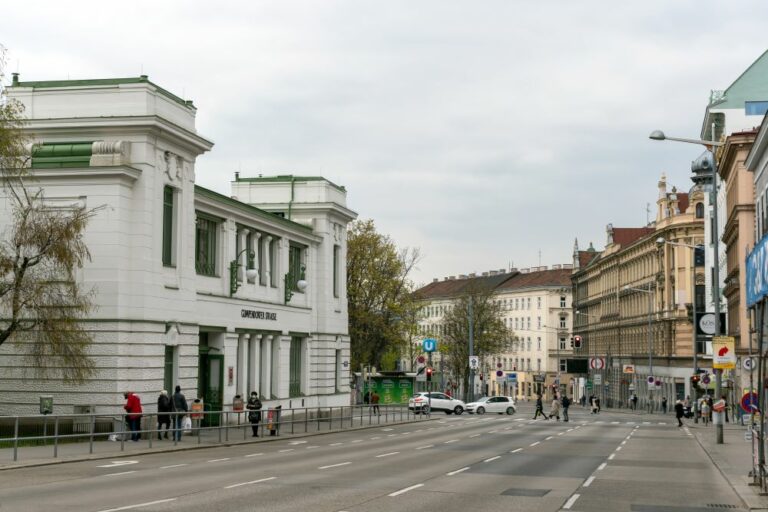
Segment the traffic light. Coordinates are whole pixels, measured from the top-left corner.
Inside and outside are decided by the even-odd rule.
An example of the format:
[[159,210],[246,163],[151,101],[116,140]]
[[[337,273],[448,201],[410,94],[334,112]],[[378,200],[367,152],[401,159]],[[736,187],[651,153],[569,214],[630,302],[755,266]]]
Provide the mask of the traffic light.
[[427,382],[431,382],[432,381],[433,371],[434,371],[432,367],[427,367],[426,370],[426,378]]
[[692,389],[699,389],[700,381],[700,377],[697,373],[696,375],[691,376],[690,380],[691,384]]
[[582,338],[580,335],[577,335],[573,336],[573,348],[577,349],[581,348],[582,344]]
[[694,267],[700,267],[705,266],[705,253],[703,245],[697,245],[694,250]]

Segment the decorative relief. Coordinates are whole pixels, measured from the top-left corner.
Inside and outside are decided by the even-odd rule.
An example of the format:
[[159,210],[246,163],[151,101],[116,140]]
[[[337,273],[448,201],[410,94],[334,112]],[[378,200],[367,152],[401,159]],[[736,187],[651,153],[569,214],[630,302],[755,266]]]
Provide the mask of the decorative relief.
[[90,166],[109,166],[130,165],[130,141],[97,141],[92,144],[92,153],[90,161]]

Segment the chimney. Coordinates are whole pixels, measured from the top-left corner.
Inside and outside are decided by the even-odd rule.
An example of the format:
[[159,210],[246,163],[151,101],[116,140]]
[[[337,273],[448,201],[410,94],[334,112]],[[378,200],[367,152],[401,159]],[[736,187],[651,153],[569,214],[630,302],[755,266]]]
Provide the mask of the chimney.
[[498,272],[499,274],[503,274],[507,272],[507,270],[505,269],[499,269]]
[[541,266],[539,267],[538,268],[539,271],[544,271],[548,270],[548,266]]
[[490,270],[488,273],[489,276],[493,276],[497,275],[497,271],[493,270]]
[[466,279],[469,277],[465,274],[460,274],[459,277],[459,279]]
[[456,279],[456,276],[449,276],[449,280],[453,281],[454,280]]
[[563,264],[562,267],[564,269],[573,269],[573,264]]
[[552,270],[558,270],[562,268],[562,265],[558,264],[554,264],[553,266],[552,264]]
[[439,281],[439,279],[437,278],[433,278],[433,283],[435,283]]
[[528,268],[523,268],[525,269],[521,269],[520,271],[522,274],[526,274],[530,272],[530,269]]
[[475,278],[477,277],[476,273],[471,273],[467,276],[470,278]]
[[511,274],[512,273],[518,272],[518,269],[514,267],[513,266],[510,270]]

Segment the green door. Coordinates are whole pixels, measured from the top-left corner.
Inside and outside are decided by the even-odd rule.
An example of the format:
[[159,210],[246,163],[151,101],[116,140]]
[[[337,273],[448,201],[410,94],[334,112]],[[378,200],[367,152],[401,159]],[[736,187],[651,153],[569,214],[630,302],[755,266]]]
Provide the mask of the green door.
[[[209,412],[222,411],[223,407],[224,356],[207,353],[200,355],[199,361],[200,365],[200,391],[199,395],[204,398],[204,411]],[[218,426],[221,422],[221,414],[205,414],[203,422],[203,426]]]

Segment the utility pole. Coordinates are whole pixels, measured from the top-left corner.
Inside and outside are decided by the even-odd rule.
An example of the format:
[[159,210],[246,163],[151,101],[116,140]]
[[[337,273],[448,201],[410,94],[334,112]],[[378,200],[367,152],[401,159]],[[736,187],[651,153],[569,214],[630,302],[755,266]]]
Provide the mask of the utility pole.
[[[470,357],[474,355],[474,332],[473,309],[473,298],[471,294],[469,297],[468,309],[469,337],[469,355]],[[474,370],[470,365],[469,376],[468,402],[474,402]]]

